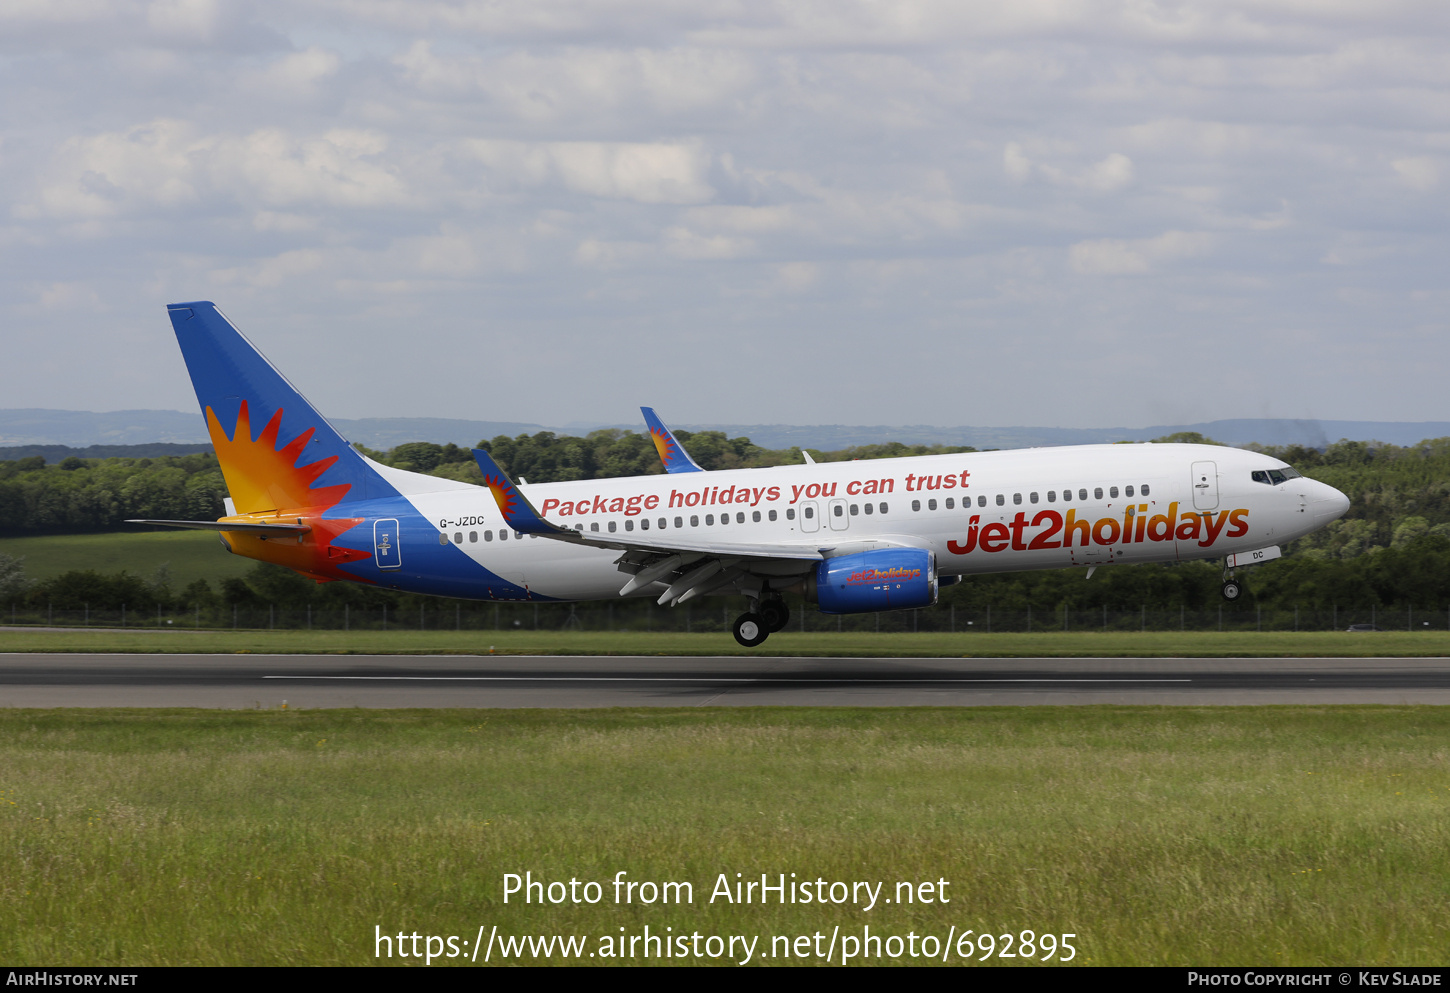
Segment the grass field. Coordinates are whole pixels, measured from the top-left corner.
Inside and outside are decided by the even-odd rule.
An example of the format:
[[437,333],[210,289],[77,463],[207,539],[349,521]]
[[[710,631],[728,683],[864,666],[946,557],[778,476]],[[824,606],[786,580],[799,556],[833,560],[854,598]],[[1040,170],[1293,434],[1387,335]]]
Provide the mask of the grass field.
[[31,579],[47,579],[69,571],[92,570],[106,574],[124,571],[149,579],[163,563],[169,566],[174,590],[178,590],[197,579],[205,578],[216,588],[222,579],[244,576],[256,563],[252,560],[230,554],[220,546],[215,534],[197,531],[148,531],[138,528],[135,532],[0,538],[0,553],[23,558],[26,576]]
[[1443,657],[1450,654],[1450,635],[1445,632],[1384,632],[1351,634],[1340,632],[1144,632],[963,633],[777,633],[756,649],[744,649],[725,633],[566,632],[554,631],[418,631],[188,630],[44,630],[0,625],[0,652],[311,653],[605,655],[928,657],[1276,657]]
[[[1450,858],[1450,709],[1409,707],[1191,708],[996,708],[527,711],[0,711],[0,960],[10,964],[363,964],[373,961],[375,930],[474,938],[480,925],[504,935],[581,934],[595,951],[600,937],[641,932],[760,935],[757,963],[779,935],[877,934],[1074,933],[1078,964],[1443,964],[1450,931],[1445,911]],[[708,902],[718,874],[869,882],[948,881],[951,903],[760,907]],[[692,882],[691,905],[615,905],[608,885],[599,905],[502,903],[503,873],[531,871],[536,879],[609,882],[622,869],[633,880]]]

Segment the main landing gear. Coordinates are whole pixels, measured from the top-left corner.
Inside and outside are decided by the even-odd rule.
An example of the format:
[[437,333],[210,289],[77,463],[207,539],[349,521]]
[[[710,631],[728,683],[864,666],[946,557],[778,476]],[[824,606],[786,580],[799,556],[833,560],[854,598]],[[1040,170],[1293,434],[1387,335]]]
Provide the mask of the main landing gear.
[[789,610],[783,599],[776,596],[753,605],[752,610],[739,616],[733,624],[733,633],[738,643],[744,647],[753,648],[763,643],[771,633],[782,630],[789,621]]

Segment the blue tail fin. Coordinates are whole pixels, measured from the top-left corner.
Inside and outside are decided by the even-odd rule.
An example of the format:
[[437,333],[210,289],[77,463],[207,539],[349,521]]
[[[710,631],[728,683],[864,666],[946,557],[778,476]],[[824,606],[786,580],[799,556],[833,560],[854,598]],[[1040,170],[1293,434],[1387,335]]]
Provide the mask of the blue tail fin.
[[391,495],[396,492],[210,301],[168,305],[168,311],[231,496],[240,515],[296,508],[329,508],[341,502]]

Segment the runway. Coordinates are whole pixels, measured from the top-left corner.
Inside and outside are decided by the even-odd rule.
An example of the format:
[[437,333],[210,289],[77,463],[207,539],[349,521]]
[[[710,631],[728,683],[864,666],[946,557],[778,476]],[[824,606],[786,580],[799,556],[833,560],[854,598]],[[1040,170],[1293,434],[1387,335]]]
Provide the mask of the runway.
[[1450,659],[1249,659],[1101,658],[1079,659],[863,659],[771,657],[639,657],[12,654],[0,656],[0,706],[33,708],[75,707],[332,708],[762,706],[991,706],[1110,704],[1175,705],[1348,704],[1450,704]]

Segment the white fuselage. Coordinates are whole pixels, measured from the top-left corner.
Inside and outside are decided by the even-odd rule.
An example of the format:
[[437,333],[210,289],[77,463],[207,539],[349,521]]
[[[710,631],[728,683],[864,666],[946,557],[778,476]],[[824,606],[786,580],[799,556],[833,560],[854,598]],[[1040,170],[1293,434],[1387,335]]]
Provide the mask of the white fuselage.
[[[1188,561],[1277,546],[1317,529],[1345,512],[1349,500],[1332,487],[1300,476],[1275,485],[1252,480],[1254,470],[1283,469],[1284,462],[1261,454],[1217,446],[1136,444],[1034,449],[520,485],[532,505],[551,523],[602,535],[796,546],[840,555],[882,547],[917,547],[934,551],[939,575],[957,575],[1126,563]],[[422,476],[381,469],[439,536],[503,579],[548,597],[573,600],[616,597],[620,588],[619,552],[509,533],[488,489],[438,480],[440,488],[420,493]]]

